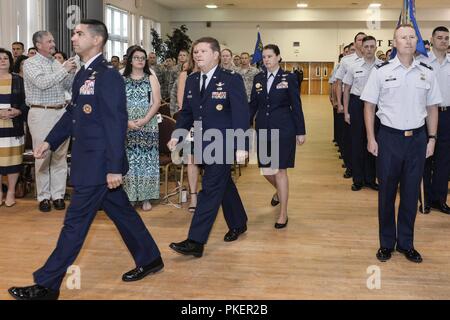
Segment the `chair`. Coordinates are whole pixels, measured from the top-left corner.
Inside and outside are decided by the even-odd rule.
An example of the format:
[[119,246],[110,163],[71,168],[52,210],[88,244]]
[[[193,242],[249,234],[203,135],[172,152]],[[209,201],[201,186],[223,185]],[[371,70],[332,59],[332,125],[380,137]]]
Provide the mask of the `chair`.
[[171,105],[167,103],[163,103],[163,105],[162,103],[159,109],[159,113],[162,115],[166,115],[165,116],[171,117],[170,106]]
[[[176,123],[174,119],[170,118],[170,116],[162,115],[163,120],[159,125],[159,144],[160,164],[160,168],[163,169],[164,173],[165,191],[164,198],[168,200],[169,194],[168,186],[169,174],[169,170],[171,166],[175,165],[172,161],[172,153],[169,149],[167,145],[170,140],[171,140],[172,134],[176,127]],[[182,190],[184,171],[184,166],[185,165],[181,164],[180,173],[180,184],[178,193],[179,195],[179,202],[181,205],[182,195]]]
[[179,111],[175,113],[172,117],[175,121],[177,121],[179,116],[180,116],[181,111]]

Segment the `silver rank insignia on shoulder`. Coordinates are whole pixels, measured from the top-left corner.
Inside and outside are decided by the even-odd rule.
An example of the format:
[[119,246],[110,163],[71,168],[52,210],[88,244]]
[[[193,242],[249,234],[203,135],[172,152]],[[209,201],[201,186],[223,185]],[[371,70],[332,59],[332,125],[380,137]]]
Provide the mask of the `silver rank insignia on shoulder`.
[[426,77],[424,73],[421,73],[420,77],[421,75],[421,78],[420,79],[424,81],[426,80]]

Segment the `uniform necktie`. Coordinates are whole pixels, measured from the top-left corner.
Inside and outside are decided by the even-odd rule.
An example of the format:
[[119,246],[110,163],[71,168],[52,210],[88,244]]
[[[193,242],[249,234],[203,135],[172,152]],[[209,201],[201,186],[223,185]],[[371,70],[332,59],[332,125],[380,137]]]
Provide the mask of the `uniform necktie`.
[[202,77],[203,80],[201,89],[200,94],[201,98],[203,98],[206,90],[206,84],[207,76],[205,73]]

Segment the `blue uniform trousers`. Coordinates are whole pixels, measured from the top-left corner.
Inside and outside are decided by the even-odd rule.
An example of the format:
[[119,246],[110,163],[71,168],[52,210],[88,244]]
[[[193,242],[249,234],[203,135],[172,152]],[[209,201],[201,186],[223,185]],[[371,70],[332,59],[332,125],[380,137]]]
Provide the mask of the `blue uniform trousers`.
[[350,100],[349,105],[351,137],[352,165],[353,182],[356,184],[373,183],[375,182],[375,157],[367,151],[367,136],[364,118],[364,102],[358,98],[360,97],[355,95],[350,95]]
[[[414,130],[413,136],[405,136],[403,131],[390,128],[382,125],[378,134],[378,153],[377,162],[379,189],[379,229],[380,243],[381,247],[393,249],[396,243],[398,247],[407,250],[413,248],[414,225],[417,212],[417,204],[419,195],[420,185],[423,173],[426,155],[427,137],[425,127]],[[400,184],[400,203],[398,211],[398,221],[396,226],[395,211],[395,201],[399,184]]]
[[446,108],[444,112],[440,107],[439,110],[439,118],[437,135],[438,137],[435,148],[434,156],[426,161],[424,176],[424,188],[426,203],[428,204],[431,202],[446,203],[448,192],[448,178],[450,174],[450,108]]
[[199,243],[206,244],[221,204],[223,210],[224,216],[229,229],[241,228],[247,224],[247,216],[237,189],[231,177],[231,165],[223,164],[204,165],[204,173],[202,181],[202,189],[198,197],[198,204],[195,212],[193,218],[189,232],[188,239],[192,240]]
[[63,227],[56,247],[44,266],[34,273],[34,279],[36,284],[58,291],[68,268],[72,265],[80,251],[92,223],[98,210],[102,208],[117,227],[137,266],[146,266],[161,256],[158,248],[139,215],[131,205],[125,192],[122,187],[114,190],[109,190],[106,185],[94,186],[76,187],[67,211]]

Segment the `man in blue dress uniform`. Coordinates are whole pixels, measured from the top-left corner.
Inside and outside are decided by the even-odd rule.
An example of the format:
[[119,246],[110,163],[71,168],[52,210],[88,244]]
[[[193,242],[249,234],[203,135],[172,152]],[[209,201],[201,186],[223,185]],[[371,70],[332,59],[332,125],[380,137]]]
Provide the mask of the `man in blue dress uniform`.
[[[177,252],[186,255],[201,256],[221,204],[229,230],[223,239],[227,242],[234,241],[247,230],[247,216],[236,187],[231,176],[231,166],[234,162],[234,154],[238,163],[244,161],[247,155],[246,146],[237,149],[225,147],[236,139],[225,136],[227,129],[235,131],[241,129],[246,132],[249,127],[249,108],[245,89],[242,77],[233,71],[223,69],[219,67],[220,46],[217,40],[212,38],[201,38],[194,43],[193,55],[200,71],[192,74],[188,77],[185,88],[183,108],[177,122],[177,128],[187,131],[194,125],[194,156],[196,163],[204,164],[204,174],[202,182],[202,190],[199,195],[198,205],[194,214],[187,240],[179,243],[173,243],[169,246]],[[205,142],[208,131],[215,130],[223,139],[216,151],[213,159],[207,159],[206,152],[215,141],[211,143]],[[173,151],[179,142],[179,136],[174,135],[168,146]],[[200,153],[205,156],[200,158]]]
[[[394,36],[394,45],[399,53],[395,58],[374,68],[361,95],[361,100],[365,101],[365,122],[367,131],[368,151],[377,157],[377,172],[379,184],[379,225],[380,247],[376,255],[378,259],[383,262],[389,260],[394,249],[404,254],[408,260],[418,263],[422,262],[422,257],[414,247],[414,227],[417,209],[420,185],[426,158],[432,156],[434,152],[438,119],[438,106],[442,100],[437,80],[430,66],[414,59],[417,42],[417,36],[413,27],[409,25],[400,25],[396,30]],[[375,111],[375,105],[379,105],[377,115],[381,123],[377,138],[374,133]],[[400,201],[397,224],[395,217],[395,201],[399,184],[400,184]]]
[[123,175],[127,174],[128,166],[125,150],[125,141],[127,126],[126,96],[124,82],[121,76],[112,66],[108,64],[102,54],[103,48],[108,38],[107,28],[102,22],[94,20],[83,20],[75,29],[72,39],[75,52],[81,57],[84,65],[75,77],[73,88],[73,99],[66,112],[49,134],[44,143],[34,151],[36,159],[43,157],[48,150],[56,150],[68,137],[72,136],[72,155],[71,180],[74,187],[74,192],[56,248],[44,266],[34,273],[35,286],[19,288],[10,288],[9,293],[18,300],[53,300],[59,298],[59,290],[67,269],[75,261],[98,210],[102,207],[115,224],[132,255],[137,267],[123,275],[122,281],[135,281],[160,270],[164,267],[158,248],[140,217],[131,205],[126,194],[122,188]]

